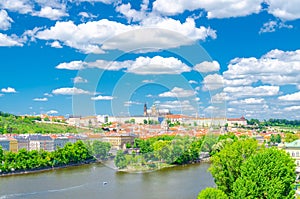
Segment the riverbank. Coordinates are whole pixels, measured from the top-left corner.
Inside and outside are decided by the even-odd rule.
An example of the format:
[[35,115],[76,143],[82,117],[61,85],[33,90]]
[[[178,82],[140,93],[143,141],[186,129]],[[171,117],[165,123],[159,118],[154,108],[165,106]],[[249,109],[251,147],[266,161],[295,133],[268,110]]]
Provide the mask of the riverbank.
[[116,170],[120,172],[135,173],[144,173],[156,171],[161,170],[167,168],[178,167],[176,166],[190,165],[204,163],[210,163],[210,157],[208,157],[195,161],[190,162],[186,164],[175,164],[159,163],[152,163],[153,166],[154,164],[156,165],[151,167],[148,165],[128,165],[127,168],[119,169]]
[[91,164],[94,163],[101,163],[95,159],[90,159],[92,160],[87,160],[79,163],[75,163],[64,165],[52,167],[48,167],[38,168],[26,170],[22,170],[12,171],[10,172],[0,173],[0,177],[14,176],[17,175],[23,175],[35,173],[40,173],[45,172],[62,169],[73,167],[74,167]]

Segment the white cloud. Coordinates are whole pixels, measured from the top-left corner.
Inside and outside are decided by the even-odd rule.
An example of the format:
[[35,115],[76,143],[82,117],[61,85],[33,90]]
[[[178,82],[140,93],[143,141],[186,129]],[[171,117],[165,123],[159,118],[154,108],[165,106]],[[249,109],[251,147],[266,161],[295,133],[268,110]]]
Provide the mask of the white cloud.
[[141,102],[131,101],[126,101],[125,103],[124,101],[124,106],[128,107],[134,105],[141,105],[142,103]]
[[197,108],[192,105],[189,100],[185,100],[181,101],[176,100],[174,101],[170,101],[160,102],[159,107],[160,111],[162,109],[167,109],[175,111],[196,111]]
[[178,20],[157,17],[152,18],[147,18],[140,23],[140,25],[125,25],[121,23],[104,19],[97,21],[88,22],[75,25],[72,21],[60,22],[56,22],[56,24],[48,29],[40,31],[36,34],[36,38],[43,40],[55,40],[65,45],[79,50],[84,53],[94,53],[99,54],[104,52],[103,50],[119,49],[125,51],[134,49],[149,48],[170,48],[188,44],[194,41],[200,40],[204,40],[208,37],[216,38],[216,34],[214,30],[202,26],[197,29],[194,19],[188,18],[182,23]]
[[45,98],[34,98],[33,101],[45,102],[48,101],[48,98],[44,97]]
[[135,21],[133,22],[140,21],[146,18],[147,14],[146,13],[142,11],[138,11],[131,8],[131,4],[129,3],[125,4],[121,4],[121,5],[116,7],[116,11],[121,13],[122,14],[128,19],[128,22]]
[[59,9],[53,8],[49,6],[47,6],[42,8],[41,9],[41,10],[37,12],[33,13],[33,16],[37,16],[50,19],[52,20],[56,20],[60,19],[60,18],[65,16],[69,16],[67,12],[66,14],[65,7],[63,7]]
[[101,2],[106,4],[110,4],[114,2],[117,2],[117,0],[75,0],[73,1],[80,2],[88,2],[92,3],[97,2]]
[[4,96],[4,94],[0,93],[0,97]]
[[293,20],[298,19],[300,18],[300,14],[299,1],[297,0],[289,0],[288,3],[286,1],[282,0],[267,0],[268,8],[268,12],[276,17],[277,17],[283,20]]
[[154,80],[150,80],[146,79],[146,80],[141,81],[144,83],[154,83]]
[[224,81],[222,76],[218,74],[211,74],[213,75],[208,75],[205,77],[204,77],[203,81],[204,89],[207,90],[214,90],[224,87]]
[[44,93],[44,96],[51,97],[53,97],[53,95],[48,93]]
[[0,29],[4,30],[8,30],[11,26],[11,23],[14,21],[8,16],[8,12],[7,14],[6,10],[0,10]]
[[131,73],[143,75],[150,74],[180,74],[184,72],[188,72],[192,69],[178,59],[173,57],[166,57],[156,56],[152,58],[148,57],[139,57],[134,60],[128,60],[121,62],[115,61],[97,60],[94,62],[90,62],[74,61],[67,63],[62,63],[55,67],[58,69],[81,70],[87,68],[96,68],[108,70],[117,71],[122,69],[126,69],[126,72]]
[[279,100],[288,101],[300,101],[300,92],[295,92],[297,93],[289,94],[282,96],[278,97]]
[[241,82],[247,83],[247,85],[261,81],[263,84],[280,85],[288,85],[286,84],[298,85],[300,82],[300,50],[290,51],[283,51],[276,49],[272,50],[265,55],[258,59],[253,57],[247,58],[236,58],[232,60],[228,66],[228,70],[223,73],[226,85],[230,85],[234,84],[230,81],[237,81],[237,79]]
[[115,98],[111,96],[105,96],[99,95],[95,97],[91,97],[91,100],[97,101],[102,100],[111,100]]
[[260,13],[262,0],[242,0],[244,1],[236,0],[226,1],[212,0],[208,1],[190,0],[156,0],[153,4],[153,10],[162,14],[167,15],[174,15],[182,13],[186,10],[192,11],[199,9],[203,9],[207,11],[207,18],[226,18],[233,17],[246,16],[255,13]]
[[1,8],[13,11],[16,11],[22,14],[24,14],[32,12],[32,3],[28,0],[0,0],[0,7],[3,7]]
[[2,87],[1,92],[6,93],[14,93],[18,92],[14,89],[16,88],[8,87],[7,88],[3,88]]
[[159,97],[174,97],[181,98],[193,96],[195,95],[195,91],[191,90],[186,90],[182,88],[176,87],[175,87],[170,91],[169,91],[159,94]]
[[222,92],[220,93],[218,93],[212,96],[211,98],[211,102],[214,103],[225,103],[223,102],[228,101],[234,99],[227,94],[228,93]]
[[198,82],[194,80],[189,80],[189,84],[198,84]]
[[261,28],[259,32],[260,34],[262,33],[271,32],[275,32],[276,30],[277,29],[286,28],[290,29],[294,27],[292,25],[288,25],[283,22],[279,21],[270,21],[265,23],[264,23],[262,28]]
[[127,68],[127,72],[131,73],[140,74],[180,74],[184,72],[188,72],[192,69],[186,65],[176,58],[172,57],[165,58],[160,56],[156,56],[152,58],[148,57],[139,57]]
[[61,44],[57,41],[52,42],[50,45],[52,46],[50,47],[57,48],[62,48]]
[[186,90],[182,88],[176,87],[175,87],[170,91],[169,91],[159,94],[159,97],[170,97],[181,98],[193,96],[195,95],[195,91],[191,90]]
[[23,45],[20,41],[20,39],[13,35],[14,36],[9,36],[5,34],[0,33],[0,47],[3,46],[23,46]]
[[85,62],[79,61],[71,61],[73,62],[65,63],[67,62],[61,63],[55,67],[58,69],[62,69],[73,70],[81,70],[85,68]]
[[261,104],[265,102],[266,101],[262,98],[249,98],[245,99],[236,101],[231,101],[228,103],[233,104]]
[[300,110],[300,106],[292,106],[284,108],[285,111],[296,111]]
[[54,110],[49,110],[51,111],[47,111],[47,114],[51,114],[49,115],[54,114],[58,114],[58,111]]
[[88,80],[83,78],[79,76],[78,76],[73,79],[73,83],[87,83],[88,81]]
[[256,87],[246,86],[242,87],[242,86],[240,87],[226,87],[222,90],[227,93],[229,94],[227,95],[233,96],[237,98],[239,97],[254,96],[274,96],[279,94],[279,86],[260,86]]
[[90,94],[90,92],[85,90],[74,87],[68,88],[70,87],[66,87],[64,88],[59,88],[52,91],[53,94],[58,95],[75,95],[86,94]]
[[205,61],[200,63],[196,65],[195,65],[193,69],[196,71],[200,72],[201,73],[205,73],[218,71],[220,70],[220,66],[218,62],[216,61],[208,62],[210,61]]

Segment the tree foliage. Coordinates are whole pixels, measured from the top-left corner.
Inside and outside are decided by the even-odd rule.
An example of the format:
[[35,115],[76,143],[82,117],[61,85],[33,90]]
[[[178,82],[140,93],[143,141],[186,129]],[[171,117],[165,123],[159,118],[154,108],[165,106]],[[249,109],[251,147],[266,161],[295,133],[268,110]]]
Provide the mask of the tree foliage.
[[240,175],[241,169],[241,165],[250,157],[257,152],[258,146],[258,142],[253,139],[244,139],[231,143],[233,144],[228,144],[219,152],[213,155],[211,158],[212,163],[210,169],[211,172],[219,189],[223,191],[228,195],[232,192],[233,184]]
[[9,133],[18,134],[37,134],[58,133],[78,133],[80,130],[74,127],[66,126],[58,124],[39,123],[36,121],[41,121],[40,117],[31,116],[33,117],[26,116],[23,118],[20,116],[16,116],[11,114],[0,112],[0,134],[5,134]]
[[[77,141],[77,142],[73,144],[69,143],[66,144],[65,147],[57,149],[56,151],[50,152],[44,151],[42,150],[38,151],[36,150],[28,151],[24,149],[19,150],[17,153],[6,151],[3,153],[2,162],[4,164],[0,164],[0,170],[5,173],[15,171],[22,170],[26,170],[39,169],[51,167],[62,166],[70,164],[79,163],[94,158],[90,154],[85,144],[81,141]],[[1,150],[0,153],[1,156]]]
[[228,199],[229,197],[222,191],[216,188],[213,188],[209,187],[205,189],[200,192],[197,198],[198,199]]
[[234,182],[233,187],[232,198],[271,198],[269,199],[278,198],[295,198],[294,193],[293,184],[295,181],[296,174],[295,173],[295,164],[293,159],[284,151],[273,148],[265,149],[249,158],[241,167],[240,177]]
[[114,162],[117,168],[122,169],[126,167],[128,163],[122,150],[118,150],[116,156],[114,160]]
[[285,133],[285,137],[284,138],[285,142],[289,143],[294,141],[298,139],[298,136],[292,133]]

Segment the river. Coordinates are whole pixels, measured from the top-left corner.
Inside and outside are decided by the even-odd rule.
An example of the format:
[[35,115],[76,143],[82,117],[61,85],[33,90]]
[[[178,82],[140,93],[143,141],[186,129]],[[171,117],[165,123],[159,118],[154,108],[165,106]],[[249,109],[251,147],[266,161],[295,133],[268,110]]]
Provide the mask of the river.
[[[130,173],[118,172],[101,164],[94,164],[61,169],[39,173],[35,173],[31,174],[0,177],[0,199],[26,198],[35,199],[87,199],[99,198],[102,199],[187,199],[196,199],[199,191],[209,186],[214,186],[213,178],[207,170],[209,166],[206,162],[200,164],[196,164],[163,169],[159,171],[144,173]],[[104,186],[103,182],[108,182]]]

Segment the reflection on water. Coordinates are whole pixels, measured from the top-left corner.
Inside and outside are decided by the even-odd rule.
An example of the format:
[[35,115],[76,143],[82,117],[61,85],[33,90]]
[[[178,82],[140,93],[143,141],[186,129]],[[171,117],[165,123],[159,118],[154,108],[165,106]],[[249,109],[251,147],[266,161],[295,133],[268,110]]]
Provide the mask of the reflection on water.
[[[213,178],[207,171],[209,165],[204,163],[185,166],[180,166],[172,168],[167,168],[159,171],[146,173],[131,173],[117,172],[100,164],[95,164],[58,170],[41,173],[6,177],[0,177],[0,199],[13,198],[59,198],[63,199],[68,198],[76,199],[87,198],[132,199],[138,198],[149,199],[192,199],[196,198],[198,192],[208,186],[214,186]],[[102,183],[107,181],[107,184]]]

